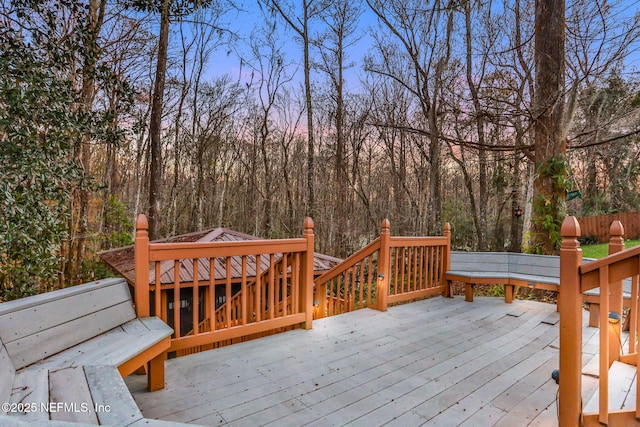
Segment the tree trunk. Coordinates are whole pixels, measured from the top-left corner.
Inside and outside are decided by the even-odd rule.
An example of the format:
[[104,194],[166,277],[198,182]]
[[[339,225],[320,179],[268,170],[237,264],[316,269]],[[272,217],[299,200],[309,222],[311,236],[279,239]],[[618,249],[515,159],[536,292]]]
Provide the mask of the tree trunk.
[[538,253],[553,254],[560,241],[560,228],[564,214],[566,169],[565,165],[566,143],[563,126],[564,106],[564,76],[565,72],[564,39],[565,0],[538,0],[536,4],[535,23],[535,61],[536,67],[534,103],[533,107],[534,121],[533,126],[535,137],[535,159],[536,177],[534,183],[532,238],[532,250]]
[[150,154],[151,159],[150,163],[149,182],[149,213],[148,217],[149,227],[149,239],[158,239],[159,217],[161,203],[162,179],[162,118],[167,59],[167,54],[169,30],[169,0],[163,0],[162,4],[156,73],[150,122]]
[[304,79],[307,116],[308,139],[307,150],[307,187],[308,191],[307,206],[307,211],[306,216],[313,217],[315,213],[315,188],[314,184],[315,166],[315,147],[314,134],[313,111],[311,91],[310,71],[311,67],[310,56],[309,13],[310,6],[308,1],[304,0],[303,5],[304,11],[303,26],[301,34],[303,39],[304,59]]

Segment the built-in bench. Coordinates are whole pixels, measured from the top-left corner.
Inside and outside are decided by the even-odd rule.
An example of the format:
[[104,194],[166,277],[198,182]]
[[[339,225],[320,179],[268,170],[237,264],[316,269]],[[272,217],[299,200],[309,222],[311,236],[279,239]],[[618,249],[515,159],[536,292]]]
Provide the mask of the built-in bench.
[[505,300],[508,304],[513,301],[515,286],[526,286],[532,288],[557,291],[559,284],[559,257],[503,252],[473,252],[451,251],[450,267],[446,274],[446,279],[450,288],[455,281],[465,283],[465,300],[472,302],[475,285],[485,284],[492,285],[500,284],[504,286]]
[[[560,283],[560,262],[558,256],[528,254],[504,252],[474,252],[452,251],[450,259],[450,267],[445,276],[449,288],[448,292],[451,296],[453,282],[461,282],[465,284],[465,301],[473,301],[475,285],[503,285],[506,303],[512,302],[516,286],[525,286],[531,288],[558,291]],[[589,306],[590,317],[589,326],[598,326],[599,306],[599,287],[584,293],[584,300]],[[629,307],[631,296],[631,280],[626,280],[623,284],[623,296],[625,306]],[[584,258],[585,263],[594,260],[589,258]]]
[[90,425],[153,425],[156,421],[144,419],[122,378],[142,367],[148,367],[148,389],[156,390],[164,387],[164,362],[173,330],[158,318],[136,318],[128,286],[123,279],[107,279],[0,304],[0,402],[4,403],[0,413],[0,422],[9,419],[15,424],[22,422],[41,423],[51,421],[58,423],[72,422]]

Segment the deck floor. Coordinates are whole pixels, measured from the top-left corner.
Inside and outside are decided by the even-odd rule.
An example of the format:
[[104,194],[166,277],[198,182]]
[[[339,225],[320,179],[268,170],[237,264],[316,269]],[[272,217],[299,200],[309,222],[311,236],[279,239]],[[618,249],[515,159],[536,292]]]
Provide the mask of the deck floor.
[[[373,427],[385,425],[405,427],[423,425],[446,426],[557,426],[556,403],[557,385],[551,379],[551,372],[558,367],[558,316],[554,305],[518,300],[506,305],[502,299],[476,297],[472,304],[460,298],[437,298],[389,308],[385,313],[367,309],[315,321],[312,330],[299,330],[167,361],[166,367],[166,389],[151,393],[144,391],[145,376],[127,377],[128,385],[145,417],[185,422],[209,426],[321,426],[340,425]],[[596,329],[584,328],[585,364],[597,349],[593,339]],[[584,384],[587,390],[595,381]]]

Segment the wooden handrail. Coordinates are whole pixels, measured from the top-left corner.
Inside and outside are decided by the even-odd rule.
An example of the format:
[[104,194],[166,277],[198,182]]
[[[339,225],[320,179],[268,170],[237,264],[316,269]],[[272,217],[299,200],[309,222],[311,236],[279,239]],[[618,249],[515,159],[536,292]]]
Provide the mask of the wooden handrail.
[[316,278],[314,282],[317,284],[329,281],[351,268],[359,262],[373,254],[380,249],[380,236],[367,245],[350,256],[340,263],[336,265],[326,272]]
[[[640,416],[640,393],[636,397],[636,408],[632,410],[621,410],[617,408],[609,408],[609,370],[612,364],[616,360],[635,365],[637,370],[640,365],[640,356],[638,352],[637,329],[640,316],[638,304],[638,289],[640,269],[640,246],[622,251],[624,229],[620,223],[614,221],[610,229],[609,255],[601,259],[582,265],[582,252],[577,240],[580,236],[580,227],[575,217],[567,217],[562,227],[561,233],[563,237],[560,253],[560,292],[559,297],[560,327],[560,359],[559,422],[561,426],[571,427],[581,425],[587,426],[613,423],[621,425]],[[600,327],[599,404],[598,414],[583,414],[581,398],[582,336],[582,292],[595,288],[601,288],[598,296],[600,307],[599,323]],[[620,333],[620,322],[610,322],[610,311],[622,317],[622,303],[623,279],[632,277],[632,287],[629,316],[630,320],[629,353],[621,356],[619,339]]]
[[[450,224],[445,224],[443,236],[418,237],[390,236],[390,222],[386,219],[381,223],[381,235],[376,239],[315,280],[316,290],[316,300],[319,306],[318,317],[323,317],[325,313],[325,304],[338,302],[342,305],[349,305],[350,309],[360,308],[374,303],[375,295],[375,307],[383,312],[389,304],[427,296],[442,292],[447,289],[444,274],[448,269],[450,254]],[[336,282],[333,290],[326,287],[332,282]],[[363,294],[363,287],[366,288],[366,295]],[[357,298],[360,304],[353,304]]]
[[[155,314],[168,321],[168,302],[172,302],[174,335],[170,351],[179,351],[193,347],[203,348],[217,342],[261,333],[276,329],[298,325],[311,329],[313,314],[312,298],[314,247],[313,220],[306,218],[304,224],[303,238],[234,242],[152,243],[148,240],[146,216],[139,215],[137,223],[135,254],[136,271],[135,298],[137,314],[142,317],[150,315],[150,300],[153,294]],[[192,330],[184,335],[181,330],[181,309],[181,291],[190,291],[192,299]],[[227,324],[223,330],[216,323],[216,316],[221,312],[215,309],[215,287],[221,283],[226,289],[224,309]],[[232,295],[232,259],[242,264],[241,290]],[[256,261],[256,273],[249,284],[247,274],[247,260],[252,258]],[[199,321],[199,301],[203,292],[205,300],[205,320]],[[169,282],[161,284],[149,282],[160,282],[160,276],[173,267],[173,278],[164,278]],[[225,273],[223,278],[215,278],[215,267],[220,261]],[[269,259],[269,268],[264,271],[260,264],[260,257]],[[192,268],[190,282],[185,284],[182,274]],[[198,272],[205,268],[209,269],[209,278],[204,280]],[[256,320],[250,317],[249,309],[258,313]],[[256,297],[248,299],[249,293]],[[269,314],[263,313],[266,306]]]

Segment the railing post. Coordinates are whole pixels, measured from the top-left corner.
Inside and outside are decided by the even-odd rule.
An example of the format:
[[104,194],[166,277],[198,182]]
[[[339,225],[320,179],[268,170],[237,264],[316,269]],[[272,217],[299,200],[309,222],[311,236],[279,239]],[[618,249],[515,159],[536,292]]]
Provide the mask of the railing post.
[[390,274],[390,224],[389,220],[385,218],[382,222],[382,228],[380,238],[380,249],[378,259],[378,273],[376,294],[377,302],[377,309],[381,311],[387,311]]
[[[134,251],[135,261],[135,277],[134,294],[136,313],[138,317],[150,317],[149,290],[149,249],[148,222],[145,214],[139,214],[136,221],[136,231]],[[159,286],[157,286],[157,293],[159,290]]]
[[304,229],[303,236],[307,241],[307,245],[303,265],[303,271],[301,277],[302,282],[301,296],[302,300],[300,305],[305,309],[305,329],[312,329],[313,311],[314,260],[314,223],[311,217],[306,217],[303,225]]
[[443,262],[441,274],[441,285],[443,286],[443,290],[442,295],[445,297],[452,297],[451,287],[448,284],[445,273],[450,269],[451,243],[451,227],[449,222],[444,223],[444,230],[443,235],[447,240],[445,249],[443,255]]
[[327,304],[327,297],[326,293],[327,291],[326,282],[322,283],[315,283],[315,287],[314,302],[313,301],[314,309],[314,318],[317,319],[324,318],[326,314]]
[[[609,296],[609,310],[618,316],[609,316],[608,334],[609,338],[609,366],[615,361],[620,359],[621,349],[621,344],[619,339],[621,331],[621,322],[623,310],[623,298],[622,281],[609,284],[610,295]],[[608,249],[608,254],[613,254],[624,250],[624,228],[622,224],[619,220],[614,220],[610,227],[610,239]],[[601,324],[601,335],[603,332],[603,327]]]
[[581,399],[582,335],[582,300],[579,269],[582,263],[582,252],[578,239],[581,234],[579,224],[574,216],[569,216],[564,220],[561,230],[562,241],[560,251],[560,289],[558,302],[560,315],[560,348],[559,352],[560,360],[559,371],[560,375],[559,384],[559,425],[563,427],[575,427],[579,426],[582,409]]

